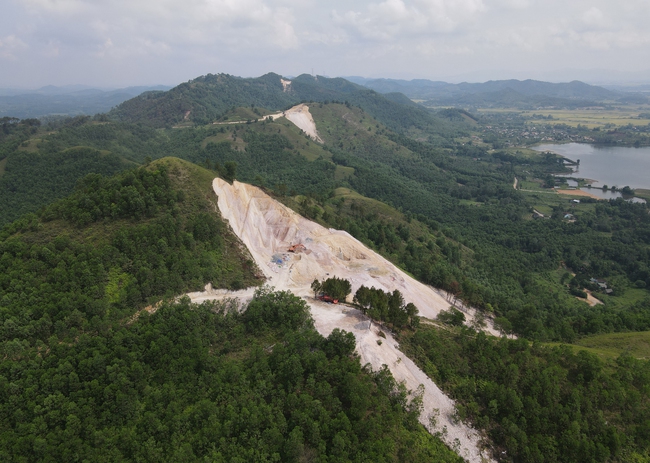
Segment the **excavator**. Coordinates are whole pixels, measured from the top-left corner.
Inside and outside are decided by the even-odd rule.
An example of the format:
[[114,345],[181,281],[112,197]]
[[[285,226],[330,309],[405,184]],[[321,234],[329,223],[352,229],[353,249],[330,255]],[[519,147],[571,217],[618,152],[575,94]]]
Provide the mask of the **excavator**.
[[296,245],[292,245],[288,248],[288,252],[292,252],[296,253],[297,252],[301,252],[306,250],[306,247],[302,244],[294,244]]

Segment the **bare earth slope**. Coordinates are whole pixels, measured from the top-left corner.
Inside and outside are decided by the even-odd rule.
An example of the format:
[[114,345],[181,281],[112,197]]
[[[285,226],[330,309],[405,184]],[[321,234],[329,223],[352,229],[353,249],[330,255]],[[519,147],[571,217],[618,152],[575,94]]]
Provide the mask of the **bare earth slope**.
[[[458,449],[459,454],[471,462],[491,461],[480,450],[479,437],[475,430],[453,420],[454,404],[417,366],[400,351],[395,340],[388,332],[385,339],[378,337],[378,327],[360,312],[345,306],[326,304],[314,299],[310,287],[312,280],[335,276],[348,279],[352,284],[353,293],[362,285],[375,287],[387,291],[400,290],[406,302],[414,303],[423,317],[435,318],[440,311],[450,306],[443,294],[413,279],[391,263],[366,247],[346,232],[326,228],[304,218],[251,185],[235,182],[231,185],[218,178],[213,181],[213,188],[218,197],[218,206],[222,215],[249,250],[257,263],[269,280],[269,284],[279,290],[289,290],[305,299],[310,305],[316,328],[322,335],[327,336],[336,327],[355,334],[358,352],[362,363],[370,363],[375,371],[386,363],[396,380],[405,382],[407,389],[415,391],[420,385],[424,386],[423,396],[424,408],[420,420],[431,432],[442,431],[445,442]],[[244,302],[252,297],[253,289],[237,292],[215,291],[208,285],[205,292],[191,293],[190,298],[196,302],[208,299],[236,297]],[[287,251],[293,244],[303,244],[307,251],[294,254]],[[431,428],[428,417],[439,412],[437,428]]]
[[310,136],[315,141],[323,144],[323,141],[318,134],[315,123],[307,105],[303,104],[299,104],[284,112],[285,117]]

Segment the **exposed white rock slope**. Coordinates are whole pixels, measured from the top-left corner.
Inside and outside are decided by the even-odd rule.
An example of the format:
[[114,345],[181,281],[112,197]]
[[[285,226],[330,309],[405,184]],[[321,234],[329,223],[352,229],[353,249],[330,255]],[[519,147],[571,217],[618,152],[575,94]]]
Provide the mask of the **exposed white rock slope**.
[[[400,351],[395,340],[386,332],[386,339],[379,338],[377,326],[357,310],[344,306],[327,304],[313,299],[310,284],[316,278],[322,280],[329,275],[347,279],[352,283],[353,293],[362,285],[375,287],[387,291],[399,290],[403,294],[405,301],[414,303],[423,317],[432,318],[450,305],[443,294],[411,278],[391,263],[366,247],[346,232],[323,227],[302,217],[253,186],[235,181],[232,185],[220,179],[214,179],[213,188],[218,197],[218,205],[222,215],[249,250],[257,264],[269,280],[269,284],[279,290],[289,290],[305,299],[310,306],[317,330],[326,337],[335,327],[354,333],[357,341],[357,351],[363,364],[370,363],[375,370],[386,364],[396,379],[404,382],[408,389],[415,391],[419,385],[424,385],[422,423],[429,428],[430,414],[439,412],[437,429],[429,429],[433,432],[447,429],[444,439],[452,446],[456,446],[461,456],[471,462],[492,461],[481,453],[478,433],[468,426],[453,421],[454,403],[409,359]],[[251,289],[238,292],[215,291],[208,287],[205,292],[189,294],[193,301],[238,297],[244,302],[254,295]],[[295,254],[286,252],[290,246],[298,243],[305,245],[307,251]]]

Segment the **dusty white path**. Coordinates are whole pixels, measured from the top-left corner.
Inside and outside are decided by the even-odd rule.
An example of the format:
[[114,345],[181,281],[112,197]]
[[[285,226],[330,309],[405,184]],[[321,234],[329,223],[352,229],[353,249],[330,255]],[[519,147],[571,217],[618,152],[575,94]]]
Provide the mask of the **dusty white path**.
[[[324,303],[307,297],[317,330],[324,336],[328,336],[334,328],[343,329],[354,334],[357,342],[357,351],[363,364],[370,363],[375,372],[386,364],[397,382],[403,382],[408,390],[416,391],[421,384],[423,388],[423,408],[419,421],[432,433],[446,431],[442,438],[464,458],[471,462],[488,462],[492,460],[480,450],[480,435],[471,428],[453,420],[454,410],[454,402],[441,391],[436,384],[403,353],[389,332],[384,331],[385,339],[378,335],[380,328],[356,309]],[[430,417],[433,415],[437,416],[435,428],[431,426]]]
[[[424,387],[424,410],[419,420],[428,428],[430,414],[439,412],[438,425],[431,432],[446,430],[444,438],[450,446],[458,448],[459,454],[471,462],[493,461],[481,453],[478,433],[466,425],[452,421],[454,403],[409,359],[401,352],[389,332],[384,340],[378,336],[378,328],[358,311],[345,306],[326,304],[314,299],[309,285],[316,278],[321,280],[331,276],[348,279],[352,284],[352,294],[363,284],[391,292],[396,289],[402,293],[406,302],[414,302],[422,316],[433,319],[440,311],[449,308],[449,303],[442,293],[411,278],[387,260],[370,250],[346,232],[325,228],[304,218],[251,185],[235,182],[231,185],[220,179],[214,179],[213,186],[221,213],[248,249],[272,286],[279,290],[289,290],[305,299],[310,306],[317,330],[326,337],[335,327],[354,333],[357,341],[357,350],[363,364],[370,363],[375,370],[386,364],[397,381],[404,381],[407,388],[415,391],[421,383]],[[254,288],[237,292],[214,290],[208,285],[206,291],[188,294],[194,303],[213,299],[238,298],[244,303],[253,297]],[[302,243],[307,251],[295,254],[287,252],[290,245]],[[466,315],[472,320],[471,308]]]

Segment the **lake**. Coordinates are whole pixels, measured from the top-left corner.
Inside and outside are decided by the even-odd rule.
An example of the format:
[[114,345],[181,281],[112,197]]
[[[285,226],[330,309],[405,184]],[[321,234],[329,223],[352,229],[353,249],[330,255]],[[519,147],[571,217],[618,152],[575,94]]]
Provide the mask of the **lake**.
[[[575,143],[566,144],[550,144],[540,145],[533,148],[538,151],[550,151],[561,155],[573,161],[580,160],[580,165],[574,167],[573,177],[594,180],[593,187],[600,187],[604,185],[612,186],[650,189],[650,147],[632,148],[634,147],[603,146]],[[603,199],[608,199],[615,196],[608,196]]]

